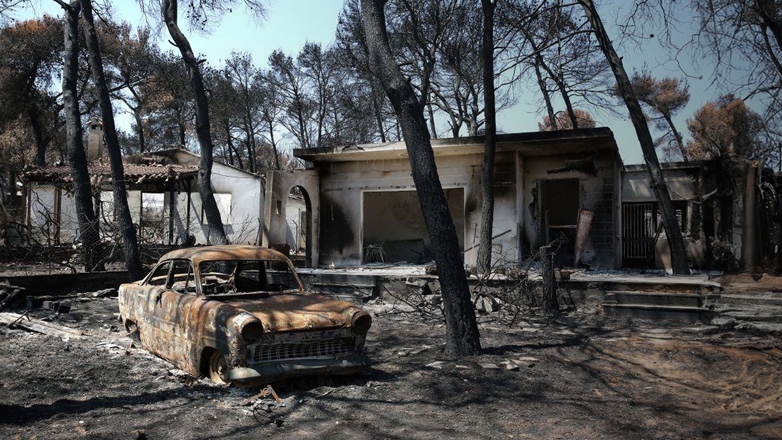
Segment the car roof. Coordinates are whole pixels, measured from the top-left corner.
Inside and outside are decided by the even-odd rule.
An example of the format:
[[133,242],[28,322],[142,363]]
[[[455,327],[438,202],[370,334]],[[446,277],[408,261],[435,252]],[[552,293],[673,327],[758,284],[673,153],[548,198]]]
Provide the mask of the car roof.
[[203,261],[234,260],[269,260],[290,261],[280,252],[272,249],[251,245],[217,245],[215,246],[205,246],[179,249],[168,252],[161,257],[160,261],[171,259],[187,259],[191,261],[196,265]]

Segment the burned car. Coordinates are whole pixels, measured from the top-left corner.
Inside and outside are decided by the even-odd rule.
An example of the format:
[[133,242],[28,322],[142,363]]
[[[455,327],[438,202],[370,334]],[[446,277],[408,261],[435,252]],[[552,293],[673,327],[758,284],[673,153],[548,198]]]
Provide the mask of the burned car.
[[129,334],[145,348],[195,376],[206,376],[218,384],[233,383],[242,386],[266,384],[280,379],[308,375],[355,373],[369,363],[362,349],[372,320],[367,312],[349,303],[305,291],[290,260],[276,250],[246,245],[226,245],[180,249],[165,254],[143,280],[119,286],[120,318]]

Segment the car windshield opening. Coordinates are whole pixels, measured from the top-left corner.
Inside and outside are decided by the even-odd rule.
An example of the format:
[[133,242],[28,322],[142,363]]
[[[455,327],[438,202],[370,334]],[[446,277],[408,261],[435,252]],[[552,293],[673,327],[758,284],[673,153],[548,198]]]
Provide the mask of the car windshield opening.
[[300,291],[300,287],[289,265],[284,262],[275,260],[215,260],[200,262],[199,269],[200,279],[203,295],[217,295],[248,294],[254,293],[265,294],[280,292]]

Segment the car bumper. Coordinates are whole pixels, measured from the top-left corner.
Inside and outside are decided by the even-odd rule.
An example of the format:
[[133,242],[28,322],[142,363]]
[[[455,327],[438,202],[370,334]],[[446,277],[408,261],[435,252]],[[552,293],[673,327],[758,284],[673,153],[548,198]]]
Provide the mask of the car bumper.
[[227,373],[228,380],[240,385],[248,385],[260,383],[269,383],[277,380],[312,375],[333,375],[350,374],[358,372],[363,368],[369,366],[369,360],[365,355],[357,353],[337,358],[315,359],[297,359],[244,367],[231,368]]

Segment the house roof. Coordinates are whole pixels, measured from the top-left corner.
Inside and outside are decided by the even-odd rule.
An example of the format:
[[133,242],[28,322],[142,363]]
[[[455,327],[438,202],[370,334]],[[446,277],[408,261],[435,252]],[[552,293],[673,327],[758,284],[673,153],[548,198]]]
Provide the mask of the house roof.
[[[591,152],[597,154],[615,153],[618,157],[618,148],[610,128],[591,128],[574,130],[497,134],[496,152],[518,151],[525,156],[543,156]],[[306,149],[294,149],[294,156],[312,162],[322,161],[328,162],[355,161],[408,158],[405,142],[399,142],[353,145],[346,146]],[[458,138],[434,139],[431,142],[435,156],[478,154],[483,153],[485,140],[484,136]]]
[[[196,179],[200,161],[200,156],[182,148],[173,148],[139,154],[123,156],[123,165],[125,180],[129,185],[152,184],[158,184]],[[67,165],[60,166],[46,166],[42,167],[32,166],[27,167],[22,175],[23,179],[30,182],[63,183],[71,183],[71,167]],[[88,172],[92,178],[101,176],[101,183],[111,183],[111,168],[108,157],[98,161],[94,161],[88,164]],[[258,175],[214,160],[213,165],[231,168],[252,176]]]
[[[168,149],[159,150],[149,153],[150,154],[159,157],[168,159],[174,163],[185,165],[190,165],[197,166],[200,164],[201,156],[183,148],[172,148]],[[261,173],[253,173],[234,165],[215,160],[214,159],[213,165],[221,166],[231,168],[245,174],[257,176]]]
[[[131,184],[177,181],[195,177],[199,167],[190,165],[162,164],[133,164],[125,163],[123,167],[126,181]],[[59,183],[68,183],[72,181],[72,167],[67,166],[55,166],[33,167],[26,169],[22,177],[28,181]],[[93,163],[88,165],[88,172],[92,178],[98,176],[111,180],[111,166],[107,164]]]
[[[697,161],[690,161],[684,162],[680,161],[674,162],[661,162],[660,166],[663,171],[668,170],[689,170],[687,169],[699,170],[710,164],[712,162],[699,160]],[[648,167],[644,164],[630,164],[624,166],[624,172],[631,173],[639,172],[644,173],[648,172]]]

